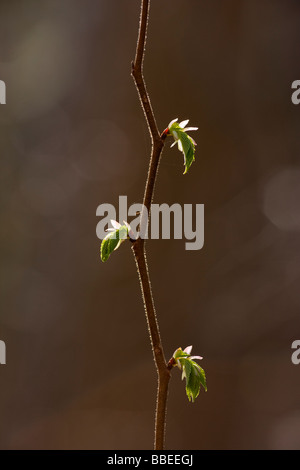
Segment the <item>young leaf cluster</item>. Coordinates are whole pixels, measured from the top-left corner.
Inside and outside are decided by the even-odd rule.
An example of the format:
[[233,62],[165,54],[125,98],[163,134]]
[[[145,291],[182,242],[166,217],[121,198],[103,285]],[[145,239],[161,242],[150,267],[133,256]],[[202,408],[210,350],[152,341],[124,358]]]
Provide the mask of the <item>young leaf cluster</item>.
[[186,174],[195,159],[195,149],[196,143],[193,138],[188,135],[186,131],[193,131],[199,129],[196,127],[186,127],[189,121],[188,119],[177,124],[177,118],[169,123],[167,130],[169,135],[172,135],[175,140],[171,147],[177,144],[179,150],[183,153],[184,157],[184,161],[185,169],[184,174]]
[[118,249],[122,242],[126,240],[129,236],[130,226],[125,221],[122,225],[115,221],[111,220],[113,227],[108,229],[109,233],[102,241],[100,249],[101,260],[104,262],[107,261],[112,252]]
[[202,360],[202,356],[191,356],[192,345],[183,350],[179,348],[175,351],[173,355],[174,361],[174,366],[178,366],[182,371],[182,379],[186,378],[186,393],[189,400],[190,401],[194,402],[200,392],[201,386],[207,391],[206,378],[204,370],[193,360],[196,359]]

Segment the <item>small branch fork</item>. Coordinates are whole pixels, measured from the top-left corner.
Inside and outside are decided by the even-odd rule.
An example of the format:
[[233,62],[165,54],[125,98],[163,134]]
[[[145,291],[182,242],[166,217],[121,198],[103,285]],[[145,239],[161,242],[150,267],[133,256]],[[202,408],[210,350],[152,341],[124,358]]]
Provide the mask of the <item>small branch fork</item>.
[[[164,352],[160,336],[158,323],[153,299],[150,279],[147,264],[145,245],[145,240],[140,237],[134,241],[132,247],[138,271],[146,316],[151,343],[158,376],[158,382],[156,408],[155,423],[155,435],[154,450],[163,450],[165,443],[165,429],[168,388],[170,377],[170,371],[173,365],[172,360],[166,363]],[[157,127],[156,121],[147,90],[143,75],[143,64],[150,5],[150,0],[141,0],[141,11],[139,28],[135,58],[132,64],[132,68],[131,73],[135,83],[146,120],[151,138],[152,147],[147,179],[144,192],[143,207],[140,218],[140,228],[149,226],[150,211],[160,157],[163,149],[166,133],[160,134]]]

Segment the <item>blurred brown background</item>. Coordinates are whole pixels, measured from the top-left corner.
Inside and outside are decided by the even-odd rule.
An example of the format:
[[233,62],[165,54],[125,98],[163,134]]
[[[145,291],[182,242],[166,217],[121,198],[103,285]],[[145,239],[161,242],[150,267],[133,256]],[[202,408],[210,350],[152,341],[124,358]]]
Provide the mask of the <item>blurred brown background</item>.
[[[1,293],[0,338],[7,343],[7,366],[0,366],[0,448],[6,449],[152,449],[156,380],[135,265],[127,243],[104,264],[100,262],[96,210],[99,203],[117,204],[119,195],[128,195],[128,203],[141,202],[151,143],[129,70],[134,55],[140,6],[138,0],[0,0],[0,79],[7,83],[7,104],[0,107],[1,203]],[[208,393],[202,392],[194,405],[188,402],[178,371],[174,370],[170,386],[167,425],[167,449],[292,449],[300,447],[300,367],[291,363],[291,341],[300,338],[299,306],[300,250],[300,181],[299,138],[300,108],[291,103],[291,83],[300,77],[300,3],[296,0],[165,0],[152,0],[145,68],[145,75],[159,127],[162,131],[172,118],[187,119],[200,130],[192,134],[198,143],[195,163],[188,174],[182,177],[183,159],[176,149],[164,148],[154,202],[205,204],[205,247],[199,251],[184,251],[184,240],[156,240],[147,242],[149,266],[166,357],[170,357],[178,346],[194,345],[194,353],[204,355],[202,365],[207,373]]]

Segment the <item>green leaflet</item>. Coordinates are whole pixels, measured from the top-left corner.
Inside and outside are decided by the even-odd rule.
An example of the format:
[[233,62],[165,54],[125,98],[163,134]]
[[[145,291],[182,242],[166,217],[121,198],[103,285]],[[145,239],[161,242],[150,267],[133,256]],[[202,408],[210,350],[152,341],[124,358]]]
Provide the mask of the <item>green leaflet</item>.
[[202,385],[206,392],[207,390],[206,377],[205,372],[196,362],[192,361],[191,361],[196,369],[197,369],[199,374],[200,380],[201,385]]
[[182,379],[186,378],[186,382],[188,383],[190,376],[192,367],[190,362],[188,359],[184,358],[180,359],[180,361],[182,367]]
[[202,385],[205,390],[206,391],[207,391],[206,380],[204,371],[198,364],[193,361],[189,361],[192,363],[191,372],[189,376],[189,380],[187,381],[186,388],[186,392],[188,397],[190,401],[194,402],[194,401],[197,397],[199,394]]
[[187,173],[191,165],[195,159],[195,143],[193,139],[184,131],[187,130],[194,130],[198,128],[186,128],[181,127],[181,125],[176,122],[172,122],[172,123],[168,130],[175,140],[178,145],[178,149],[183,153],[184,157],[184,161],[185,169],[183,174]]
[[121,243],[127,239],[128,235],[128,228],[124,225],[120,227],[120,228],[110,232],[103,240],[101,244],[100,253],[101,259],[103,262],[107,261],[109,257],[114,250],[118,249]]
[[185,170],[183,174],[186,174],[195,158],[195,146],[190,136],[184,132],[180,132],[179,134],[179,138],[181,142],[183,150],[184,156],[184,160]]
[[191,371],[191,372],[189,376],[189,380],[186,383],[186,391],[189,401],[195,402],[193,401],[196,399],[200,392],[201,381],[200,380],[200,376],[196,368],[192,366]]

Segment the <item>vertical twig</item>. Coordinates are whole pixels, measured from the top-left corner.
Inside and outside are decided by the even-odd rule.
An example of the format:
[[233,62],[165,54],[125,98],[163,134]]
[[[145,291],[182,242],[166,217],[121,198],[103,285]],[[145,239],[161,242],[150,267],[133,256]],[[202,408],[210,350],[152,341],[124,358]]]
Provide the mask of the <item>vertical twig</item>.
[[[154,446],[155,450],[164,450],[165,432],[166,410],[168,390],[168,386],[170,378],[170,371],[166,363],[155,310],[146,258],[145,243],[144,239],[140,237],[134,242],[132,247],[138,271],[151,343],[158,376],[158,383],[155,422],[155,441]],[[150,0],[141,0],[141,12],[139,30],[136,49],[135,59],[132,65],[132,75],[135,82],[138,93],[148,126],[152,145],[148,174],[144,192],[143,207],[140,220],[140,227],[145,228],[149,223],[150,211],[159,162],[164,143],[164,136],[160,136],[148,93],[146,87],[143,75],[143,63],[150,4]]]

